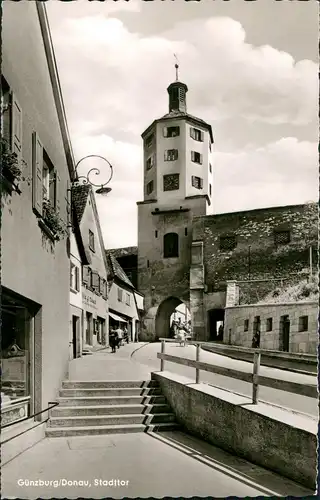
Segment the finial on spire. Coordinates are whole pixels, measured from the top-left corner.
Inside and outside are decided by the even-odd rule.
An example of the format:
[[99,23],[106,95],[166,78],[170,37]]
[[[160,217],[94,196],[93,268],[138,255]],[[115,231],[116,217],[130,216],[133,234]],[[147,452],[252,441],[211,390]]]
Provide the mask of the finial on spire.
[[178,81],[179,80],[179,76],[178,72],[179,68],[179,62],[176,54],[174,54],[175,59],[176,61],[175,65],[176,73],[176,81]]

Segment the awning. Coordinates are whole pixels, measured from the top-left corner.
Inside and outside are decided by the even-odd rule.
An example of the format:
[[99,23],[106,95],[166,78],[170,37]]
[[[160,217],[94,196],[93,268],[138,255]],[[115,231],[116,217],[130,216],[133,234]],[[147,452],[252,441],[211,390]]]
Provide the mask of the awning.
[[127,321],[125,320],[119,316],[118,316],[115,314],[109,312],[109,316],[115,320],[119,322],[127,323]]

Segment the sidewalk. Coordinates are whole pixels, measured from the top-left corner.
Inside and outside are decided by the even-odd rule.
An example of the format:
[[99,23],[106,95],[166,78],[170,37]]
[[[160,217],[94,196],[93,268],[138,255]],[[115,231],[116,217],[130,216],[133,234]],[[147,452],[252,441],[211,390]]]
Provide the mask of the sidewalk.
[[151,373],[152,369],[135,361],[131,356],[132,353],[145,345],[145,343],[134,343],[126,344],[117,349],[116,353],[112,353],[110,347],[76,359],[69,362],[69,380],[76,381],[76,380],[87,381],[110,380],[140,380],[142,381],[151,379]]
[[[287,479],[253,464],[182,432],[176,432],[123,434],[59,438],[46,438],[2,467],[1,474],[1,493],[3,498],[47,499],[52,498],[110,498],[183,497],[187,498],[193,496],[223,498],[231,496],[239,497],[274,496],[284,497],[289,496],[304,497],[314,493]],[[127,344],[112,355],[109,348],[70,362],[70,380],[149,380],[151,368],[139,364],[132,359],[131,354],[145,344]]]

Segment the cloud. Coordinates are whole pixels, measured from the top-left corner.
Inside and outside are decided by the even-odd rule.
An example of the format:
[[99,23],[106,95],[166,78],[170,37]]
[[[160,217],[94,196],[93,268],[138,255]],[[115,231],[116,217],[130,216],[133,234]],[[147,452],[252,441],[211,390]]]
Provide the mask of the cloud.
[[[316,120],[317,79],[318,73],[316,64],[309,60],[295,61],[291,55],[266,45],[259,47],[246,43],[246,34],[241,24],[230,18],[197,19],[175,24],[173,28],[156,36],[143,35],[129,30],[121,20],[102,9],[89,10],[84,7],[81,14],[58,17],[49,17],[72,140],[76,158],[91,154],[99,154],[106,157],[114,167],[111,192],[106,198],[96,197],[105,241],[107,247],[136,245],[137,223],[136,201],[142,200],[143,180],[142,147],[140,134],[154,120],[167,112],[167,94],[165,89],[174,78],[173,53],[177,54],[181,64],[181,78],[189,85],[188,108],[190,112],[212,123],[217,130],[221,119],[241,124],[243,119],[255,122],[261,131],[260,147],[252,144],[241,150],[233,150],[231,136],[227,154],[218,143],[214,157],[213,207],[215,212],[227,212],[276,205],[294,204],[317,198],[317,145],[294,137],[286,137],[273,142],[263,135],[266,125],[282,125],[289,128],[307,126]],[[110,176],[106,164],[93,161],[81,163],[82,174],[91,167],[101,168],[101,183]]]
[[157,36],[144,36],[129,31],[120,19],[107,17],[101,14],[75,18],[67,18],[59,24],[59,29],[52,28],[65,95],[75,103],[70,108],[70,119],[75,119],[75,111],[82,102],[82,115],[87,119],[94,114],[99,117],[104,116],[106,126],[119,130],[125,122],[127,129],[137,132],[142,130],[152,119],[163,114],[167,108],[165,87],[173,78],[173,52],[181,59],[181,70],[190,88],[189,106],[209,119],[240,117],[270,123],[308,124],[317,117],[314,103],[317,96],[317,65],[310,60],[294,61],[291,55],[269,46],[256,47],[246,43],[244,30],[240,23],[229,18],[214,18],[177,24],[172,30]]
[[213,167],[213,201],[214,211],[218,213],[274,206],[296,204],[318,199],[318,175],[317,171],[318,159],[317,143],[313,143],[305,141],[299,141],[295,138],[287,137],[257,149],[249,148],[231,153],[216,152]]

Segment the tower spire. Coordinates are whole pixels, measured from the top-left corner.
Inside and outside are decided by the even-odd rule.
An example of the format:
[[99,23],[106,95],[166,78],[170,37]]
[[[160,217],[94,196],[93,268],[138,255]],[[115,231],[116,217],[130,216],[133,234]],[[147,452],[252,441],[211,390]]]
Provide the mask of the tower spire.
[[179,79],[179,62],[176,54],[174,54],[175,59],[176,61],[175,65],[176,73],[176,81],[180,80]]

